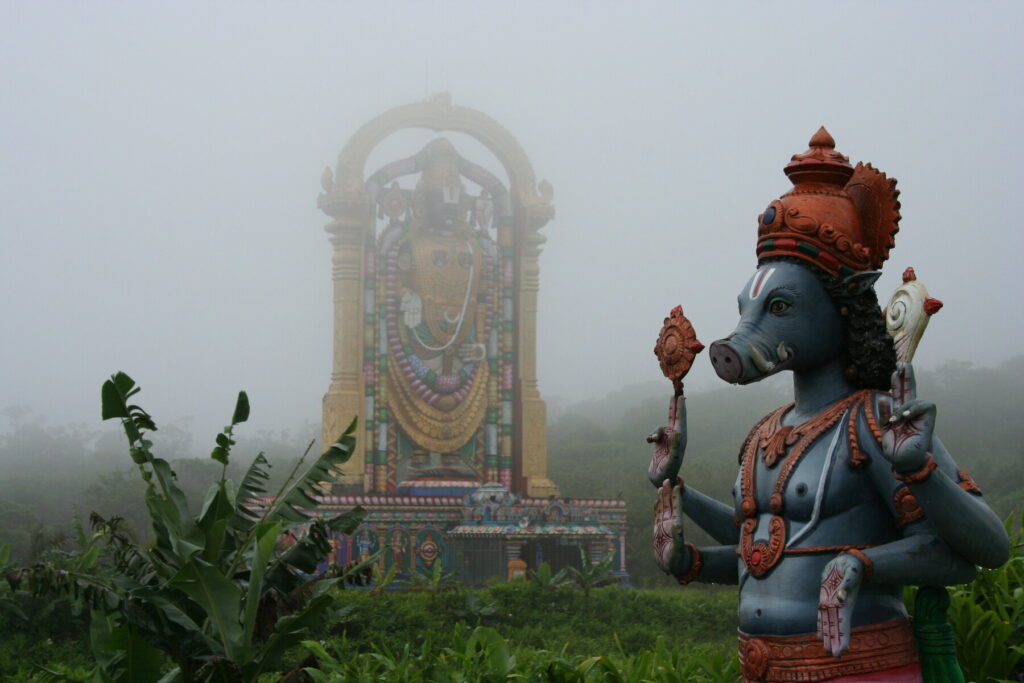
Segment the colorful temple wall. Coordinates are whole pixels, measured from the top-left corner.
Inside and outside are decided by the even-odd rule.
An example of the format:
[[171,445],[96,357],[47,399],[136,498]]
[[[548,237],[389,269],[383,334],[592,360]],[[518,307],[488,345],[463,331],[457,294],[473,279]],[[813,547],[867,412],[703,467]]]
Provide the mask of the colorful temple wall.
[[623,500],[603,499],[526,498],[511,494],[499,486],[490,486],[464,497],[343,495],[321,496],[318,513],[328,515],[346,511],[357,505],[369,510],[365,522],[351,535],[336,534],[332,539],[332,552],[322,569],[332,564],[344,568],[380,552],[374,564],[379,577],[394,565],[398,579],[409,579],[414,573],[429,574],[439,562],[445,575],[455,575],[468,584],[481,585],[493,577],[510,578],[510,567],[521,559],[530,570],[547,561],[555,572],[566,566],[580,566],[579,549],[583,548],[593,563],[613,554],[612,573],[626,581],[625,547],[626,509]]

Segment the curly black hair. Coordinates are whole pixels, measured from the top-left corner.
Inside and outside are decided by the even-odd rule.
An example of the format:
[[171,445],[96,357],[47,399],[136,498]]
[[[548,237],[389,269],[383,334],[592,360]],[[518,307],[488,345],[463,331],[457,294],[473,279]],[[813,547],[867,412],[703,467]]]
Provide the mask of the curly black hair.
[[771,261],[785,261],[808,267],[819,279],[836,309],[846,322],[846,342],[843,349],[847,359],[846,378],[858,389],[890,390],[892,375],[896,368],[896,356],[893,341],[886,329],[884,313],[880,306],[874,287],[869,287],[859,293],[851,293],[842,279],[827,273],[809,262],[793,257],[775,257]]

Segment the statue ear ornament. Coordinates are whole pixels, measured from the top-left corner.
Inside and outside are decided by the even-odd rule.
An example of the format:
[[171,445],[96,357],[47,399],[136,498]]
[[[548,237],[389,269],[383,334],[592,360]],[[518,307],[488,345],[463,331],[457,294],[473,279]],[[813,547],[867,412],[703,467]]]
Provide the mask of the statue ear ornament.
[[[811,137],[808,151],[793,156],[784,171],[794,185],[792,190],[773,202],[758,218],[758,234],[757,251],[759,262],[782,256],[798,258],[814,265],[835,277],[846,278],[879,270],[889,255],[900,218],[897,182],[864,162],[851,167],[848,157],[835,150],[835,141],[823,126]],[[876,276],[856,280],[858,292],[874,284]]]
[[862,294],[873,287],[882,274],[881,270],[873,270],[860,273],[855,273],[846,277],[843,281],[843,287],[849,295],[854,296]]

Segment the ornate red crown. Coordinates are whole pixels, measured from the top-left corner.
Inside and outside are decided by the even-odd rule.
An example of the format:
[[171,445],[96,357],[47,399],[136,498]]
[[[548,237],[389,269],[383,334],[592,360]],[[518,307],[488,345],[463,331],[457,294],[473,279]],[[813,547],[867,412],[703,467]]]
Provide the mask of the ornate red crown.
[[900,216],[896,182],[868,164],[860,163],[854,168],[847,157],[835,150],[835,141],[823,126],[811,139],[808,151],[794,156],[784,171],[795,187],[773,203],[758,217],[758,234],[757,253],[759,262],[780,256],[797,257],[815,265],[834,276],[847,276],[855,273],[880,269],[893,246]]

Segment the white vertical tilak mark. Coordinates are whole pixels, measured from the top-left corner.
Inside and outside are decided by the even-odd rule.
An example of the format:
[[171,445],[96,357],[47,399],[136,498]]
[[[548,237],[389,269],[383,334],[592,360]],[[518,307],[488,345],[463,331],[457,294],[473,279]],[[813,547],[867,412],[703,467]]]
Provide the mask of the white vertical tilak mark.
[[775,268],[769,268],[768,270],[762,271],[756,276],[752,282],[748,293],[751,301],[757,299],[767,282],[776,270]]

